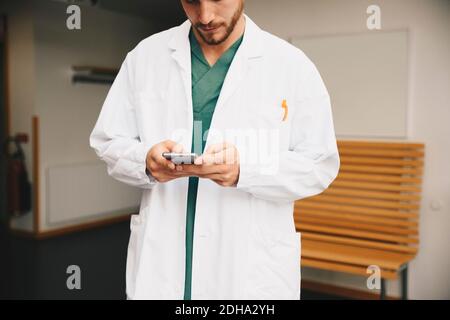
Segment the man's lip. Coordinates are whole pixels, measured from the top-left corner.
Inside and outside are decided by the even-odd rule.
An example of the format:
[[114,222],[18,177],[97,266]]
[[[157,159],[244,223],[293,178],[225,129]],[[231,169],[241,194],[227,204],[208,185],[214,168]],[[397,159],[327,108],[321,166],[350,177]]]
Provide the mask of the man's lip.
[[209,28],[200,27],[200,28],[202,31],[209,32],[213,31],[219,28],[218,27],[218,26]]

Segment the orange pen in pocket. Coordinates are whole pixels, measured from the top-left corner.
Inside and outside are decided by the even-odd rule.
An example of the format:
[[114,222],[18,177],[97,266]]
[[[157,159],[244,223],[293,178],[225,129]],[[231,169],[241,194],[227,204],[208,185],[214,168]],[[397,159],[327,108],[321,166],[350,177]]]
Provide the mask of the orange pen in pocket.
[[282,121],[285,121],[287,119],[288,113],[288,106],[286,100],[284,99],[282,103],[282,107],[284,110],[284,115]]

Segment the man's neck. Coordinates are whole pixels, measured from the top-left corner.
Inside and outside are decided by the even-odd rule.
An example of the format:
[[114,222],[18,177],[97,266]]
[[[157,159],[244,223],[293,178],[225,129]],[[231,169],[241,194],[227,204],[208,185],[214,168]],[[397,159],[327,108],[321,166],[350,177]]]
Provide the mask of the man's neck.
[[194,34],[199,44],[206,59],[211,66],[215,64],[215,63],[222,55],[225,52],[244,34],[245,28],[245,16],[242,14],[236,25],[234,29],[227,39],[223,43],[216,45],[210,45],[204,42],[202,38],[198,35],[196,30],[194,28]]

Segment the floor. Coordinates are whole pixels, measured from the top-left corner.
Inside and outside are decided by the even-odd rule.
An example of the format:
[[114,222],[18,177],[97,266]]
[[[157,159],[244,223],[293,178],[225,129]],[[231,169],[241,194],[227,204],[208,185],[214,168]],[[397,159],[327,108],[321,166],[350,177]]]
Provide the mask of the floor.
[[[39,241],[9,234],[4,229],[0,229],[0,252],[1,256],[0,273],[0,299],[125,299],[125,267],[126,255],[129,233],[129,222],[123,222],[104,227]],[[68,290],[66,282],[69,276],[66,272],[69,265],[76,265],[80,267],[81,275],[81,290]],[[323,294],[302,289],[302,299],[308,300],[323,299],[342,299],[340,297]]]

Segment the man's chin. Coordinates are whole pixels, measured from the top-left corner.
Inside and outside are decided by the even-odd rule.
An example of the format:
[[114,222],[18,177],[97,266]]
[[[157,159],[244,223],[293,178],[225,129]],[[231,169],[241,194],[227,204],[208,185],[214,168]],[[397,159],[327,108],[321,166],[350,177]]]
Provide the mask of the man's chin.
[[217,45],[223,43],[226,39],[226,35],[216,35],[210,36],[212,35],[207,35],[205,36],[204,37],[204,41],[209,45]]
[[207,37],[205,40],[205,42],[209,45],[217,45],[221,43],[222,42],[224,42],[220,39],[216,39],[213,37]]
[[223,42],[227,39],[227,33],[220,29],[223,29],[221,28],[220,28],[214,32],[208,32],[201,30],[197,29],[200,34],[202,39],[209,45],[217,45]]

